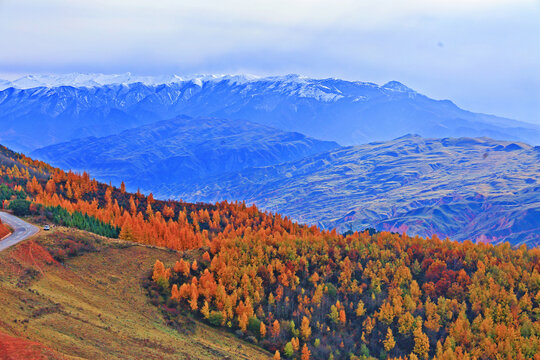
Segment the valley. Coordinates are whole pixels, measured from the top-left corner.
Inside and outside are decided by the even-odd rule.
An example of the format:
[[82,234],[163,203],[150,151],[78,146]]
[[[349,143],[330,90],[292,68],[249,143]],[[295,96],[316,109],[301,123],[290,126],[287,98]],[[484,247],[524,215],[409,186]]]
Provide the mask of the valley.
[[[138,187],[148,189],[154,184],[166,183],[173,184],[178,181],[184,181],[193,184],[227,173],[240,171],[248,167],[270,166],[301,159],[307,156],[338,148],[338,144],[334,142],[317,140],[298,133],[287,132],[247,121],[235,121],[213,118],[194,118],[183,116],[177,118],[150,124],[121,132],[117,134],[99,138],[84,138],[54,145],[33,151],[31,155],[61,168],[77,171],[89,171],[94,176],[104,182],[111,181],[116,184],[125,181],[130,190],[135,191]],[[169,198],[173,194],[162,194]]]
[[262,208],[289,215],[299,222],[318,225],[328,229],[337,228],[344,232],[349,229],[357,230],[371,227],[381,230],[404,232],[412,235],[448,237],[455,240],[486,241],[496,243],[507,241],[516,244],[527,243],[531,246],[538,246],[540,239],[540,149],[524,144],[492,140],[487,138],[425,139],[418,136],[407,136],[388,142],[373,143],[355,147],[347,147],[308,157],[299,161],[266,167],[249,169],[193,184],[176,186],[167,183],[161,189],[150,188],[157,194],[167,197],[175,194],[182,199],[215,202],[226,198],[244,199]]

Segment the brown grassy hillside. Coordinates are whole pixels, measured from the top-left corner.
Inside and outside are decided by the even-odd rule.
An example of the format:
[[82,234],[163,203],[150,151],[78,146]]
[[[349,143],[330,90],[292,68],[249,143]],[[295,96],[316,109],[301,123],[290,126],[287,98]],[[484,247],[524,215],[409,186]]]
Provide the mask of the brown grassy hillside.
[[[27,241],[0,253],[0,297],[2,301],[2,314],[0,318],[0,359],[39,358],[143,359],[266,359],[270,356],[263,351],[239,340],[227,333],[220,332],[190,319],[180,317],[178,322],[184,325],[179,332],[168,327],[159,309],[151,305],[141,284],[152,264],[159,258],[171,263],[179,257],[175,252],[116,241],[73,229],[57,228],[48,233],[40,233],[31,241]],[[59,250],[80,243],[84,244],[77,257]],[[48,250],[56,256],[65,258],[64,264],[57,262]]]

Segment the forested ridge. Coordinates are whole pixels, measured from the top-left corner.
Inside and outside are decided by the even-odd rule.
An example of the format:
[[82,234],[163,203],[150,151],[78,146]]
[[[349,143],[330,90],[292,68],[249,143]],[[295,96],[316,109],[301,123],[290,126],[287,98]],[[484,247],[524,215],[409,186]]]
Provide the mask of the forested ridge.
[[154,268],[153,278],[169,300],[166,306],[194,311],[214,325],[239,329],[244,334],[257,338],[261,345],[276,352],[276,358],[352,359],[372,356],[376,358],[451,359],[538,358],[539,304],[540,298],[539,249],[512,249],[507,245],[496,246],[417,238],[388,233],[354,234],[346,237],[307,231],[301,234],[271,233],[261,229],[239,237],[213,242],[203,255],[188,262],[181,260],[168,270],[158,261]]
[[154,266],[149,292],[153,302],[162,307],[171,319],[180,312],[189,313],[215,326],[229,329],[271,351],[275,358],[316,359],[396,358],[409,359],[517,359],[540,358],[540,249],[512,248],[507,244],[496,246],[468,241],[460,243],[434,237],[426,239],[384,232],[340,234],[298,224],[285,217],[265,212],[241,203],[193,204],[175,201],[159,201],[139,193],[127,193],[123,185],[119,188],[94,181],[89,175],[66,172],[2,148],[0,160],[0,193],[3,207],[52,219],[57,222],[114,237],[179,250],[177,263],[164,265],[158,258]]

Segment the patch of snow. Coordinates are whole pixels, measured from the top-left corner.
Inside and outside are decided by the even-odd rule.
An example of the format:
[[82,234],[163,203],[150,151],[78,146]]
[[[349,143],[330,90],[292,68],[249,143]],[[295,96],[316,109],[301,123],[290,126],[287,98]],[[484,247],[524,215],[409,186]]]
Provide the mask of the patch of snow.
[[390,81],[382,86],[383,89],[400,92],[414,93],[415,91],[409,88],[401,83],[397,81]]
[[357,96],[359,97],[355,97],[353,100],[353,102],[366,101],[368,98],[365,96]]
[[338,94],[334,93],[330,93],[322,91],[322,90],[312,86],[303,86],[294,93],[303,98],[313,98],[319,101],[327,102],[331,102],[336,101],[344,97],[343,95]]
[[203,83],[202,79],[200,78],[196,78],[191,80],[193,84],[195,84],[197,86],[202,87]]

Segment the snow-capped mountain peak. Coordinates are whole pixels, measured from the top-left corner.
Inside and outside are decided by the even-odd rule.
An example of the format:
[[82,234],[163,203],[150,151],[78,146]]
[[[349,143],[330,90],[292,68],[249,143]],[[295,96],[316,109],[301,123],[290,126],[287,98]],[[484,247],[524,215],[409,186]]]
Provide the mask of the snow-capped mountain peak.
[[[395,81],[384,85],[330,78],[317,79],[294,75],[261,77],[249,75],[139,76],[128,73],[115,75],[73,73],[61,75],[30,75],[5,84],[20,88],[0,91],[0,124],[5,127],[0,140],[21,150],[34,148],[65,140],[73,134],[80,136],[106,135],[152,121],[169,119],[179,115],[206,116],[248,120],[295,132],[304,133],[312,137],[337,141],[343,144],[355,144],[382,139],[395,138],[406,133],[417,133],[423,136],[476,136],[487,135],[538,144],[540,131],[533,125],[464,111],[449,101],[433,100]],[[42,129],[58,124],[59,131],[52,136]],[[26,135],[10,141],[9,136],[17,133]],[[32,132],[37,132],[36,137],[28,141]]]
[[12,81],[0,81],[0,85],[3,89],[8,87],[12,87],[20,89],[25,89],[37,87],[46,87],[50,88],[62,86],[85,87],[94,87],[117,84],[123,84],[142,83],[149,85],[167,84],[171,83],[184,81],[184,79],[176,75],[146,76],[133,75],[129,72],[122,74],[108,74],[86,73],[50,74],[27,75]]
[[[127,72],[122,74],[80,73],[56,74],[43,74],[27,75],[12,81],[0,79],[0,90],[12,87],[18,89],[27,89],[40,87],[53,88],[64,86],[91,88],[110,85],[125,85],[141,83],[147,86],[151,86],[190,83],[201,87],[204,83],[225,81],[235,85],[249,85],[255,83],[265,83],[271,87],[302,97],[309,97],[324,101],[334,101],[345,96],[337,87],[332,85],[345,81],[333,78],[325,79],[315,79],[295,74],[263,77],[249,74],[238,74],[234,75],[222,74],[199,74],[183,76],[173,74],[169,75],[148,76],[136,75]],[[401,92],[415,92],[397,81],[392,81],[379,88]],[[374,83],[354,82],[357,86],[380,87]]]
[[[123,74],[72,73],[63,74],[28,75],[12,81],[0,80],[0,90],[12,87],[18,89],[44,88],[51,89],[64,86],[70,86],[76,88],[93,88],[105,86],[123,85],[127,86],[138,83],[151,87],[162,85],[195,86],[201,88],[206,84],[215,84],[226,81],[230,87],[238,87],[239,92],[254,92],[260,94],[270,92],[283,94],[300,98],[308,98],[323,102],[334,102],[347,97],[358,98],[358,96],[345,93],[339,89],[346,81],[332,78],[326,79],[315,79],[295,74],[263,77],[245,74],[234,75],[218,74],[201,74],[185,76],[173,75],[147,76],[134,75],[128,72]],[[370,83],[355,82],[354,84],[361,87],[365,86],[394,91],[401,91],[409,88],[399,83],[401,87],[388,85],[386,89]]]
[[412,93],[416,93],[414,90],[397,81],[390,81],[382,86],[382,88],[387,89],[389,89],[395,91]]
[[233,83],[244,83],[261,79],[260,77],[252,75],[215,75],[201,74],[186,76],[181,76],[174,74],[169,75],[147,76],[135,75],[128,72],[121,74],[81,73],[55,74],[35,74],[27,75],[11,81],[0,79],[0,91],[10,87],[21,89],[26,89],[38,87],[44,87],[51,88],[63,86],[82,87],[96,87],[108,85],[113,85],[141,83],[150,86],[187,82],[191,81],[196,84],[202,84],[203,82],[227,80]]

